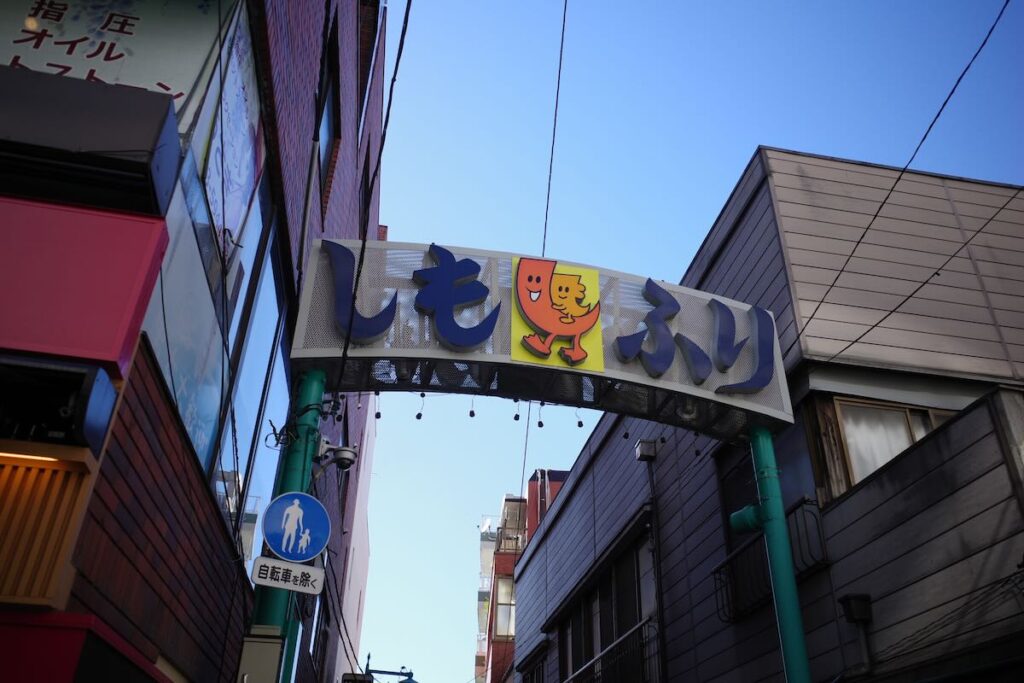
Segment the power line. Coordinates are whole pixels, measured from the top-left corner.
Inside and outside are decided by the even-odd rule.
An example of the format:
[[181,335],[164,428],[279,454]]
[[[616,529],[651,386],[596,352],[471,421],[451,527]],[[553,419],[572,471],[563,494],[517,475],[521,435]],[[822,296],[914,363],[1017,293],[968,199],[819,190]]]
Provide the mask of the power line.
[[[358,653],[351,639],[344,616],[342,595],[337,583],[337,578],[334,573],[334,564],[328,551],[326,558],[324,572],[325,576],[324,589],[328,596],[330,603],[337,611],[338,618],[335,623],[335,629],[338,633],[348,662],[354,669],[362,673],[363,669],[358,662]],[[320,496],[318,489],[315,479],[311,484],[311,491],[318,500]],[[311,639],[316,638],[316,634],[312,634]]]
[[862,333],[853,340],[847,343],[842,349],[830,356],[826,362],[830,362],[853,346],[895,313],[908,301],[927,285],[955,258],[970,245],[973,240],[1016,198],[1024,188],[1022,188],[1013,193],[1002,206],[998,208],[992,216],[965,241],[963,245],[947,258],[934,272],[890,310],[878,321],[871,325]]
[[363,670],[358,661],[358,654],[349,634],[347,624],[344,618],[343,601],[333,570],[334,565],[328,552],[328,563],[331,567],[329,571],[325,571],[325,588],[330,596],[333,578],[333,591],[334,597],[330,600],[335,605],[338,612],[338,619],[335,623],[335,627],[338,633],[349,664],[361,674]]
[[871,228],[902,178],[911,165],[963,79],[986,45],[1009,4],[1010,0],[1005,0],[998,14],[981,43],[955,82],[915,148],[910,158],[898,173],[895,181],[888,191],[872,217],[837,273],[797,335],[797,342],[804,335],[810,324],[852,259],[857,249]]
[[524,440],[521,476],[521,482],[518,491],[518,495],[523,496],[523,488],[525,481],[525,475],[529,438],[532,407],[532,402],[529,402],[526,420],[526,428]]
[[[556,139],[559,103],[560,97],[560,86],[564,53],[564,43],[568,0],[564,0],[560,42],[559,58],[556,83],[556,89],[548,172],[541,257],[545,257],[552,181],[554,152]],[[522,496],[525,482],[525,476],[532,407],[532,400],[528,405],[522,462],[521,480],[518,495]]]
[[558,68],[557,73],[555,101],[550,149],[545,210],[541,257],[545,256],[550,203],[553,168],[553,163],[557,126],[560,95],[560,85],[563,61],[565,32],[568,0],[564,0]]
[[[388,100],[379,148],[374,170],[369,183],[368,196],[372,198],[378,178],[391,115],[395,87],[406,38],[412,4],[412,0],[408,0],[406,4],[393,73],[389,88]],[[350,345],[352,327],[355,317],[355,311],[358,291],[365,258],[365,254],[369,231],[368,229],[369,215],[368,210],[362,219],[360,229],[360,236],[361,242],[350,307],[348,328],[346,334],[342,351],[339,384],[344,377]]]
[[[389,125],[396,81],[405,43],[412,4],[412,0],[408,0],[406,4],[394,68],[390,85],[384,123],[374,169],[369,182],[368,196],[372,198],[378,178]],[[360,252],[354,282],[348,323],[342,352],[339,385],[344,376],[350,344],[352,328],[355,317],[355,307],[369,233],[369,211],[362,218],[360,226]],[[354,664],[355,670],[363,671],[358,662],[358,653],[350,654],[355,648],[349,637],[348,630],[344,617],[341,595],[336,583],[331,581],[333,577],[333,569],[325,572],[325,589],[331,602],[336,604],[339,618],[335,627],[339,634],[349,664]],[[335,598],[331,598],[332,587]]]

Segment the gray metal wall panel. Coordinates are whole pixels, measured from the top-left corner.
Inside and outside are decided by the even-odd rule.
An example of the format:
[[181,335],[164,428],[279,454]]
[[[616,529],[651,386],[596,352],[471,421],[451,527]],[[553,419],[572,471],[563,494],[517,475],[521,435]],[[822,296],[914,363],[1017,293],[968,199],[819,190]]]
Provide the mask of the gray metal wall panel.
[[[983,588],[1012,574],[1019,560],[1024,524],[987,403],[982,400],[948,426],[923,441],[865,481],[852,493],[824,512],[824,523],[836,593],[865,592],[873,599],[872,644],[883,666],[902,666],[958,648],[982,642],[1021,628],[1019,603],[998,599],[987,609],[973,612],[965,609],[978,599]],[[905,639],[932,632],[911,650]],[[947,628],[936,628],[939,618],[953,616]]]
[[[897,177],[898,171],[766,149],[767,170],[773,184],[782,237],[797,298],[798,327],[802,330],[801,352],[809,357],[827,359],[866,332],[866,336],[844,352],[841,359],[878,365],[1021,380],[1012,363],[1024,361],[1024,340],[1018,332],[1024,318],[1024,295],[1024,204],[1019,197],[989,223],[1016,188],[914,173],[904,175],[872,224],[872,218]],[[964,248],[965,240],[984,225],[985,231]],[[1011,321],[1016,330],[1001,333],[997,326]],[[870,329],[897,306],[899,312]]]

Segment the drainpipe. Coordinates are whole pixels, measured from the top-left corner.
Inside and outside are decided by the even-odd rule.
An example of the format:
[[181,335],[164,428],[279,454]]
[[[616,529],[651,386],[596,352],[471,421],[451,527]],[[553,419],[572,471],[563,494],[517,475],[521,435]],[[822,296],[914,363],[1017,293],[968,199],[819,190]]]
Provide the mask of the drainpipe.
[[[274,497],[290,492],[304,492],[311,475],[313,461],[320,444],[320,411],[327,377],[323,370],[309,370],[301,376],[298,393],[296,425],[296,438],[288,445],[274,490]],[[298,630],[298,622],[291,618],[289,607],[291,591],[257,585],[251,624],[255,627],[275,627],[286,640],[282,671],[290,672],[296,645],[295,640]]]
[[771,434],[763,427],[753,428],[750,436],[754,466],[760,504],[747,506],[729,516],[733,530],[742,531],[763,530],[771,579],[773,597],[785,673],[788,683],[810,683],[810,674],[791,548]]
[[650,493],[652,532],[651,536],[652,544],[656,599],[658,621],[657,634],[658,647],[659,651],[657,661],[660,675],[658,681],[667,681],[667,668],[665,664],[667,656],[665,632],[664,601],[665,597],[662,586],[662,565],[660,537],[661,527],[655,483],[654,466],[654,459],[647,459],[646,466]]

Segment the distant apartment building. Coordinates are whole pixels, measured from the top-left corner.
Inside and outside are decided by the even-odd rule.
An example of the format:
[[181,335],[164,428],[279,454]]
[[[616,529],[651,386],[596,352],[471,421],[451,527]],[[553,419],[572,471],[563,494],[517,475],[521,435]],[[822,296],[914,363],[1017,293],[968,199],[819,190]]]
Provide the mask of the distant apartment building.
[[[791,542],[812,681],[1019,680],[1024,667],[1024,205],[1020,187],[899,169],[759,147],[682,279],[681,284],[767,308],[775,315],[796,422],[774,435]],[[734,531],[727,516],[758,498],[749,447],[648,421],[605,414],[515,567],[516,628],[515,679],[524,683],[784,680],[763,535]]]
[[481,581],[478,596],[479,631],[477,636],[476,677],[477,683],[494,683],[511,680],[515,640],[516,600],[514,582],[514,567],[531,537],[557,495],[568,472],[556,470],[538,469],[529,477],[526,498],[505,494],[499,517],[485,517],[481,527]]

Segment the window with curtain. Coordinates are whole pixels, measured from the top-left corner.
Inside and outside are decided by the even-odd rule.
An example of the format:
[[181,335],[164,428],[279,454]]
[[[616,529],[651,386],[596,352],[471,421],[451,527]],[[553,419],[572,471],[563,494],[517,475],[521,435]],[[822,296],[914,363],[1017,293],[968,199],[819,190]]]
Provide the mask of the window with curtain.
[[865,479],[929,434],[955,414],[951,411],[918,406],[823,394],[817,394],[807,403],[808,409],[810,444],[815,465],[816,488],[819,501],[823,503],[842,495],[850,488]]

